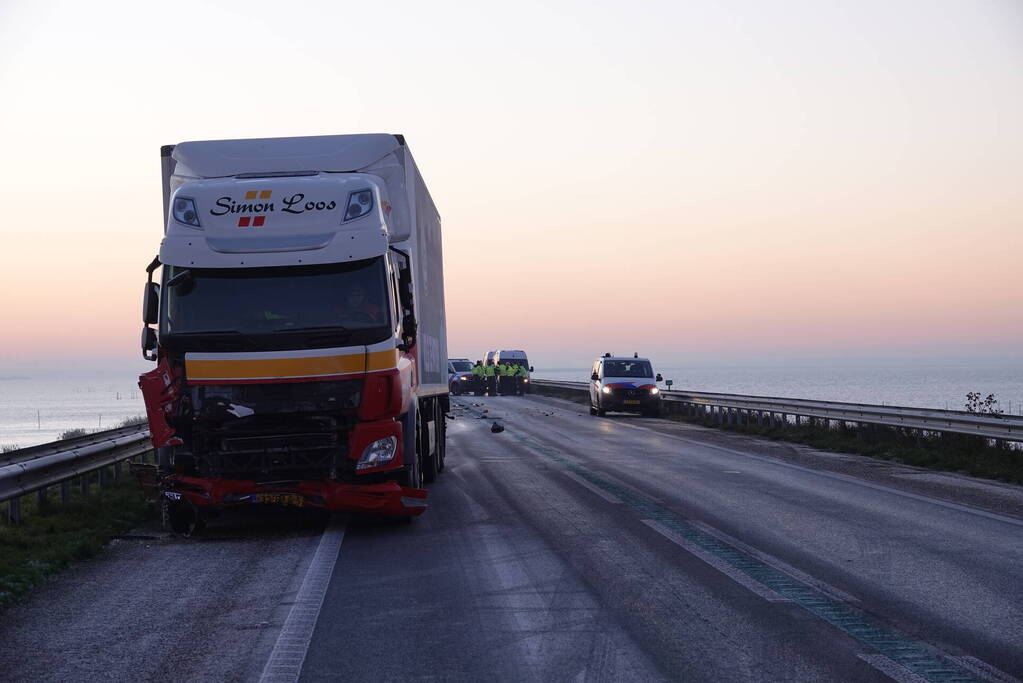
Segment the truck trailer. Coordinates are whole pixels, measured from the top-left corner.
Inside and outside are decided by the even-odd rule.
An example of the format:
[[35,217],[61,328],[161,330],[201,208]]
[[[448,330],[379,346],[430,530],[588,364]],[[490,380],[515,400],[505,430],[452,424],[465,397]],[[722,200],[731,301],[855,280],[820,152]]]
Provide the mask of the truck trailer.
[[413,517],[425,511],[425,486],[445,467],[445,415],[449,409],[444,286],[440,217],[403,137],[395,134],[351,135],[186,142],[161,148],[165,230],[159,253],[149,266],[143,306],[142,354],[157,366],[139,378],[158,462],[159,490],[167,521],[176,532],[192,531],[211,510],[230,506],[273,504]]

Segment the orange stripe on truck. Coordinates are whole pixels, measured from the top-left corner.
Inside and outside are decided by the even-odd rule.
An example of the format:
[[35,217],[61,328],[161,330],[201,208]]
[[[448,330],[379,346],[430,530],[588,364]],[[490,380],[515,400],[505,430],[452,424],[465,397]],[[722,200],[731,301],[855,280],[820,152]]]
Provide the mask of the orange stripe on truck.
[[398,351],[395,347],[387,350],[371,352],[367,353],[367,364],[366,371],[369,372],[396,368],[398,364]]
[[186,360],[186,375],[189,380],[234,380],[332,376],[388,369],[397,367],[397,349],[367,353],[297,358]]

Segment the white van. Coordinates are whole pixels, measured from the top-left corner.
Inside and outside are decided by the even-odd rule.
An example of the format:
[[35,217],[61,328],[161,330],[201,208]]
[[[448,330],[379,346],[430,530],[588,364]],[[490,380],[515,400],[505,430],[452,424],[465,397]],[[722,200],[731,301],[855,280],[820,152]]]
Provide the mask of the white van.
[[648,417],[659,417],[661,413],[661,394],[655,383],[663,380],[662,376],[654,373],[649,359],[637,357],[616,357],[608,353],[593,362],[590,380],[590,415],[604,416],[607,410],[639,413]]

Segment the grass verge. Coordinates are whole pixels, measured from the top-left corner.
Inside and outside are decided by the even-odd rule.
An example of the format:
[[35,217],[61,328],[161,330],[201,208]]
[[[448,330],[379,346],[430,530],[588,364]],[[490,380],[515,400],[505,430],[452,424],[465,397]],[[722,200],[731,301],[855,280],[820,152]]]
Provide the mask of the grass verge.
[[35,495],[22,497],[22,524],[15,526],[8,523],[6,513],[0,522],[0,610],[20,599],[50,576],[77,561],[87,560],[98,555],[112,537],[130,530],[152,515],[152,508],[145,500],[137,480],[126,472],[107,488],[91,487],[89,496],[82,496],[75,485],[69,504],[61,504],[56,491],[51,491],[49,505],[40,510]]
[[992,445],[989,440],[980,437],[947,433],[924,433],[914,430],[875,425],[855,425],[844,423],[825,427],[822,420],[804,422],[798,426],[791,424],[778,426],[738,425],[720,425],[712,421],[672,415],[668,417],[726,430],[756,435],[770,439],[804,444],[825,450],[854,454],[941,471],[954,472],[1023,485],[1023,450],[1012,448],[1005,444]]

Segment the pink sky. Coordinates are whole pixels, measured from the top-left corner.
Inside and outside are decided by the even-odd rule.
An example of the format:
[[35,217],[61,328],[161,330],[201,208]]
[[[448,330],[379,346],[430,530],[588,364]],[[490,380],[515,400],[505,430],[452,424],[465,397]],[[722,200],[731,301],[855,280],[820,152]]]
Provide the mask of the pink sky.
[[[527,3],[514,11],[446,3],[358,7],[364,26],[388,25],[386,42],[374,31],[346,33],[344,51],[326,18],[297,32],[264,19],[273,6],[180,2],[175,12],[202,19],[189,24],[190,49],[172,51],[152,39],[163,15],[126,2],[120,11],[94,13],[87,7],[5,3],[0,12],[0,87],[7,95],[0,117],[0,204],[0,374],[18,366],[138,356],[140,284],[161,237],[158,147],[187,139],[362,132],[404,132],[444,217],[450,354],[476,358],[489,348],[527,348],[538,365],[574,362],[607,350],[669,355],[720,353],[937,353],[951,348],[966,354],[1018,353],[1023,337],[1021,270],[1023,198],[1023,13],[1015,1],[780,3],[651,3],[625,14],[613,3]],[[314,15],[344,19],[344,5],[324,3]]]

